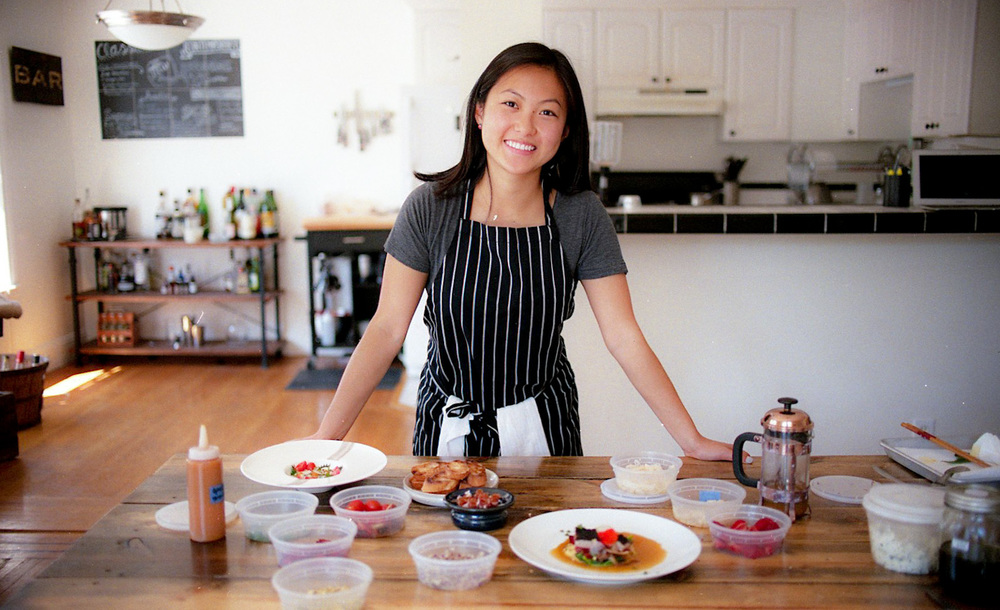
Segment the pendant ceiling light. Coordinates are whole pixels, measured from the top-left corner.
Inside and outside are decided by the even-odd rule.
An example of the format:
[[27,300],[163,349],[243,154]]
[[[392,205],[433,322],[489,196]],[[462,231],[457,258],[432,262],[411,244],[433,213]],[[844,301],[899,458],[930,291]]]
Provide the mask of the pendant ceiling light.
[[[115,38],[133,47],[144,50],[162,50],[174,47],[184,42],[204,22],[203,18],[178,12],[166,12],[163,0],[160,1],[161,11],[152,10],[152,0],[148,3],[150,10],[108,10],[112,0],[110,0],[104,10],[97,13],[98,22],[104,24]],[[180,4],[176,2],[178,10],[182,10]]]

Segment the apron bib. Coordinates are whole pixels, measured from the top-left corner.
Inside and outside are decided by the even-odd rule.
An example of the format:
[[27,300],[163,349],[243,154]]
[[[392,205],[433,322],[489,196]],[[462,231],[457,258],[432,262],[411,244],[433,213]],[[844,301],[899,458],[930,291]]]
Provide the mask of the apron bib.
[[561,335],[563,324],[573,313],[575,284],[567,266],[547,201],[545,226],[514,228],[489,226],[469,219],[473,190],[468,188],[456,236],[446,253],[441,270],[428,286],[424,321],[429,330],[428,358],[421,376],[413,447],[414,455],[473,456],[522,455],[581,455],[577,391]]

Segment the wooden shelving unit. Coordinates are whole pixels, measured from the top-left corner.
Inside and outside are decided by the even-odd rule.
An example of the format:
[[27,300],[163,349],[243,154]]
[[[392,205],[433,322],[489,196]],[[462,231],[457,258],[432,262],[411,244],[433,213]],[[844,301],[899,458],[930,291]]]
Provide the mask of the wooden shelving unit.
[[[68,250],[72,293],[68,297],[73,306],[75,355],[78,366],[82,364],[84,355],[105,356],[145,356],[222,357],[260,357],[262,367],[267,367],[269,358],[280,357],[284,343],[281,337],[279,309],[281,291],[278,276],[278,247],[282,238],[262,238],[251,240],[236,240],[223,242],[205,241],[190,244],[179,240],[131,239],[112,241],[66,241],[59,244]],[[217,249],[246,248],[254,251],[262,266],[261,279],[263,284],[268,276],[263,267],[269,263],[271,283],[262,286],[259,292],[244,294],[215,290],[200,290],[193,294],[163,294],[157,291],[105,292],[94,290],[80,290],[78,272],[77,249],[89,248],[94,250],[95,262],[99,259],[102,250],[204,249]],[[97,341],[83,342],[80,318],[80,306],[89,302],[96,302],[99,314],[108,303],[156,303],[171,302],[258,303],[260,308],[260,340],[236,341],[208,341],[198,347],[184,346],[175,348],[172,340],[153,340],[137,338],[133,347],[101,345]],[[276,338],[267,339],[268,305],[273,305]]]

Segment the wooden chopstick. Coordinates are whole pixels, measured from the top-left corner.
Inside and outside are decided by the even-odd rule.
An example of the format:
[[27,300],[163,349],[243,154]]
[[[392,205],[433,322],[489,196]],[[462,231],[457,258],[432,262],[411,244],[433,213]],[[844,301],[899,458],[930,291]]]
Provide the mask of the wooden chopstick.
[[956,456],[961,457],[973,463],[983,467],[988,467],[992,465],[945,441],[934,435],[925,431],[922,429],[911,424],[903,422],[901,426],[938,445],[948,450],[953,452]]

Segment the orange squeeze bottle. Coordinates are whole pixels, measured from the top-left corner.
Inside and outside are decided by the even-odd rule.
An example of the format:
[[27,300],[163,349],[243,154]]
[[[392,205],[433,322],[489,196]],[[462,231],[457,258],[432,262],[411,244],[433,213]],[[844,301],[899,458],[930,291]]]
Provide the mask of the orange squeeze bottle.
[[208,443],[206,426],[201,425],[198,445],[189,449],[187,463],[187,494],[189,506],[189,528],[191,540],[198,542],[209,542],[221,539],[226,534],[224,491],[222,476],[222,463],[219,448]]

